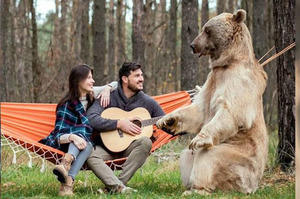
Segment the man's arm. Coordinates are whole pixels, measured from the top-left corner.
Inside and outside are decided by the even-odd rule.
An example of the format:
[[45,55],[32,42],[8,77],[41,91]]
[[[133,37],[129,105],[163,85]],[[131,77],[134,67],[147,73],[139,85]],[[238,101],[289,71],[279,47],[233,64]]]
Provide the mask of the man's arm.
[[113,130],[117,129],[117,121],[119,120],[114,120],[102,118],[101,115],[104,110],[105,109],[101,106],[100,105],[99,100],[95,100],[95,101],[92,106],[88,109],[87,114],[91,127],[96,130],[100,132],[110,131]]
[[158,103],[158,102],[153,99],[154,98],[149,97],[148,100],[147,104],[151,105],[150,106],[148,109],[150,113],[152,118],[162,116],[166,115],[165,114],[165,113],[161,107]]
[[153,113],[153,117],[164,116],[165,114],[165,113],[159,104],[155,101],[155,104]]
[[[152,103],[151,102],[152,112],[151,117],[154,118],[152,117],[157,117],[166,115],[165,113],[161,107],[158,103],[158,102],[153,99],[151,99]],[[174,133],[170,130],[164,127],[160,129],[162,130],[169,134],[174,135]]]
[[110,89],[110,91],[112,91],[116,89],[118,85],[118,82],[116,81],[114,81],[109,84],[102,86],[94,86],[93,88],[94,92],[92,93],[94,93],[94,97],[97,98],[100,93],[106,88],[109,87]]

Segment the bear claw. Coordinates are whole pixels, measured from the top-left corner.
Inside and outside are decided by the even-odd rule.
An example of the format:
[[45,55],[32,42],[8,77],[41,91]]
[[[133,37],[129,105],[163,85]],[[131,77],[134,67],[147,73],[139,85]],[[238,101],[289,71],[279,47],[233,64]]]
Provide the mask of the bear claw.
[[207,135],[199,134],[201,135],[199,135],[192,139],[192,140],[189,146],[189,149],[194,150],[202,147],[205,148],[211,148],[213,145],[212,137]]

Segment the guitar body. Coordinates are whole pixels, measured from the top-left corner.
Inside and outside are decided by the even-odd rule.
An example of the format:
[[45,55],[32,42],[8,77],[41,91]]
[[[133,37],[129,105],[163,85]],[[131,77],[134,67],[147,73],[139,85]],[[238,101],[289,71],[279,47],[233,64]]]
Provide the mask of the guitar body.
[[144,108],[140,107],[128,112],[121,110],[122,109],[112,107],[104,110],[101,115],[102,118],[111,119],[123,119],[134,118],[133,124],[137,122],[140,127],[141,124],[142,132],[140,135],[133,136],[126,133],[124,133],[120,130],[107,131],[105,132],[100,133],[100,136],[106,148],[110,150],[112,152],[120,152],[125,150],[133,141],[142,137],[145,136],[150,138],[152,136],[153,132],[153,125],[143,126],[140,121],[147,119],[151,119],[151,116],[148,111]]

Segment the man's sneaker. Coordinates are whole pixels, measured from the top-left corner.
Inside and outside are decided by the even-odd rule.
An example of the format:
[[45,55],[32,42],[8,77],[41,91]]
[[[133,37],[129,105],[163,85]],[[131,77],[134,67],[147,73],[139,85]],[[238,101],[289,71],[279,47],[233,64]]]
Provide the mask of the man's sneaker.
[[105,191],[103,189],[99,188],[97,191],[100,195],[105,194]]
[[120,185],[115,187],[110,188],[106,187],[103,191],[105,192],[103,193],[116,194],[125,194],[134,193],[138,191],[134,189],[126,186],[124,185]]
[[122,194],[135,193],[137,192],[137,190],[129,187],[127,187],[126,186],[122,188],[120,193]]

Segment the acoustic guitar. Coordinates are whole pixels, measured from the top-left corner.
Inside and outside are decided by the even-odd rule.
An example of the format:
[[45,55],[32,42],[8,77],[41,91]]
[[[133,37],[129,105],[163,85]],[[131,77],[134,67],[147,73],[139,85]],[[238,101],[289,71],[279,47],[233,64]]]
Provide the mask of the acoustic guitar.
[[119,152],[123,151],[135,140],[145,136],[150,138],[153,133],[153,125],[163,116],[152,118],[149,113],[145,108],[136,108],[131,111],[127,112],[118,108],[113,107],[104,110],[101,115],[102,118],[111,119],[120,119],[120,120],[128,118],[133,118],[133,123],[141,127],[141,134],[133,136],[123,132],[119,129],[100,133],[100,136],[106,148],[112,152]]

